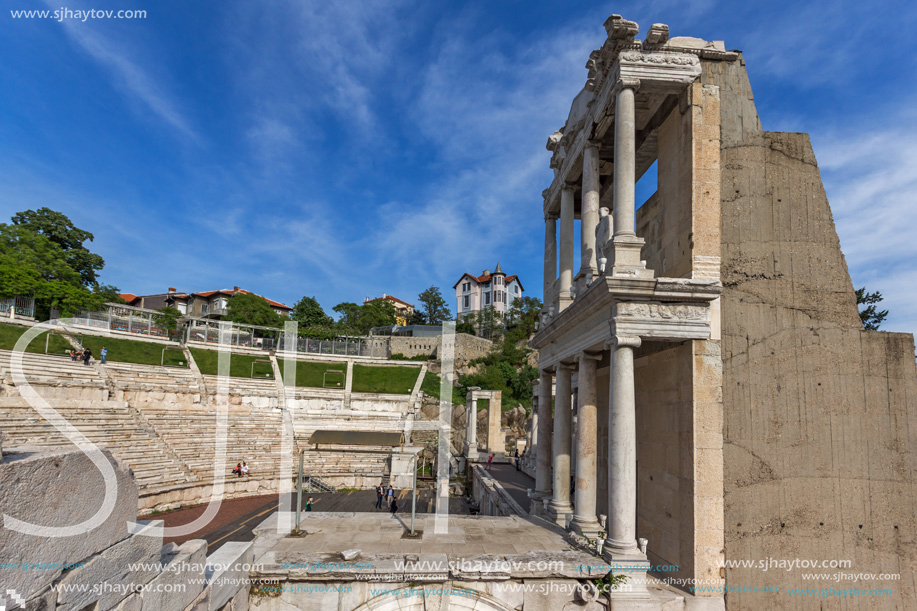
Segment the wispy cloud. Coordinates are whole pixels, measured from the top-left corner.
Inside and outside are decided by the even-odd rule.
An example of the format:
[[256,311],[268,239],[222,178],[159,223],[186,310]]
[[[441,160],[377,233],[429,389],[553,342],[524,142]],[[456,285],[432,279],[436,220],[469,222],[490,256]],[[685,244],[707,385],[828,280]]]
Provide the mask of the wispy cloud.
[[863,136],[851,139],[835,131],[813,136],[815,148],[833,212],[841,242],[855,286],[866,285],[870,291],[880,290],[885,298],[883,306],[891,311],[885,329],[910,332],[917,332],[917,310],[912,306],[917,300],[917,284],[914,280],[913,262],[917,260],[917,242],[913,229],[917,211],[917,119],[893,115],[895,127],[880,127],[869,130],[869,121],[861,122]]
[[[95,23],[85,22],[78,20],[69,19],[60,22],[67,35],[75,44],[109,72],[116,86],[132,99],[138,101],[156,116],[189,141],[198,141],[198,136],[163,85],[155,80],[137,63],[128,59],[132,54],[127,45],[115,41],[99,32]],[[52,0],[44,0],[49,7],[54,8],[59,5]]]

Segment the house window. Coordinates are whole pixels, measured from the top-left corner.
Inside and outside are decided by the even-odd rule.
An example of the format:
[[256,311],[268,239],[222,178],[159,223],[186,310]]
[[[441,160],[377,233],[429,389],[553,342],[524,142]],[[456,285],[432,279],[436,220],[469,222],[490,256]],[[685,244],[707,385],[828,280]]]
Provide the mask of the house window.
[[205,303],[201,303],[201,315],[204,315],[208,313],[209,306]]
[[463,309],[468,309],[469,307],[469,301],[470,297],[466,295],[466,296],[463,297]]
[[471,283],[469,282],[467,282],[462,285],[462,291],[465,292],[469,292],[471,288]]
[[490,302],[491,296],[490,292],[485,292],[484,295],[484,305],[490,305]]
[[183,303],[178,303],[177,306],[178,311],[182,314],[186,314],[187,310],[187,304]]
[[502,283],[502,277],[495,277],[494,281],[495,285],[501,285]]
[[485,282],[487,283],[484,283],[483,287],[485,290],[490,289],[490,282]]

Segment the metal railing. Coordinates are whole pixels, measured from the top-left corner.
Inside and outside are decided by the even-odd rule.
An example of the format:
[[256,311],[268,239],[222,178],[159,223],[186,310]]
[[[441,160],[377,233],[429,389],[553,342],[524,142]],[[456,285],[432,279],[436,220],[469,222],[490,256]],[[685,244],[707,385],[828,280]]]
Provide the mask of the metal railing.
[[0,313],[8,316],[11,311],[17,316],[34,317],[35,307],[35,301],[34,297],[15,296],[0,301]]
[[169,338],[169,331],[158,321],[161,315],[158,311],[115,304],[106,304],[106,309],[101,311],[82,311],[69,321],[73,324],[154,337]]

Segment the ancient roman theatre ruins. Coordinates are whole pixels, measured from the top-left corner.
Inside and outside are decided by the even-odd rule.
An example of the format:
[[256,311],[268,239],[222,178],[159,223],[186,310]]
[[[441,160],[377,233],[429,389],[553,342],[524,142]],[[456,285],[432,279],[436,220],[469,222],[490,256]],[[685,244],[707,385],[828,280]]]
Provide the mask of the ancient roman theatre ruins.
[[[917,608],[917,486],[917,373],[913,335],[865,331],[808,135],[763,131],[742,55],[721,43],[669,35],[668,26],[653,23],[639,40],[639,25],[614,14],[605,23],[605,42],[587,58],[585,82],[561,128],[547,138],[553,181],[542,194],[545,225],[544,309],[530,346],[538,350],[538,378],[523,470],[535,478],[523,508],[479,463],[499,452],[500,418],[476,426],[452,420],[417,427],[426,365],[410,363],[420,374],[410,394],[361,394],[352,390],[352,373],[360,358],[338,358],[347,382],[338,390],[284,386],[279,353],[270,357],[276,380],[216,379],[196,371],[112,363],[101,369],[42,355],[24,355],[24,375],[53,408],[115,457],[119,491],[117,509],[96,535],[42,542],[0,528],[0,557],[25,561],[53,553],[62,563],[91,559],[87,567],[30,582],[20,573],[0,571],[37,609],[390,610],[708,610]],[[225,481],[227,498],[276,492],[288,486],[283,469],[318,429],[407,433],[406,449],[415,430],[444,435],[454,427],[452,469],[465,452],[469,485],[486,515],[420,516],[421,537],[413,539],[388,515],[315,513],[304,516],[302,536],[290,536],[291,512],[275,513],[256,529],[254,542],[234,542],[210,555],[199,540],[164,549],[157,537],[124,527],[137,514],[208,499],[213,491],[214,417],[222,404],[230,414],[224,472],[249,455],[255,477]],[[62,524],[91,515],[105,490],[94,466],[36,414],[10,373],[10,354],[2,357],[0,505],[4,514]],[[166,563],[240,561],[247,567],[232,588],[211,571],[191,597],[58,596],[50,585],[72,579],[139,581],[190,580],[195,574],[169,571],[126,574],[106,564],[111,559],[162,559]],[[891,587],[892,594],[879,599],[789,596],[787,589],[843,586],[827,579],[804,581],[801,571],[767,570],[740,562],[795,558],[850,561],[850,573],[899,574],[898,581],[861,580],[858,587]],[[337,486],[370,487],[395,464],[384,456],[354,452],[312,456],[311,470],[331,474]],[[587,587],[610,570],[629,579],[606,598]],[[636,201],[637,181],[655,171],[657,190],[645,201]],[[84,473],[85,486],[73,486],[57,469]],[[499,406],[499,393],[474,388],[468,399],[488,397]],[[396,364],[380,358],[365,364],[386,368]],[[590,545],[603,538],[601,554]],[[386,593],[372,586],[385,579]]]

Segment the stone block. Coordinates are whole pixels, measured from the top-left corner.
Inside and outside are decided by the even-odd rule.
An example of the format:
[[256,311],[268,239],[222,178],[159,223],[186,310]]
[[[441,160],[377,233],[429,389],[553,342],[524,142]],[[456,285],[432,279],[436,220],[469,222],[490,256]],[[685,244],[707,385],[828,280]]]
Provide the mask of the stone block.
[[232,611],[249,611],[250,584],[247,584],[237,592],[232,598],[228,607]]
[[[141,527],[137,533],[92,557],[79,568],[68,570],[59,583],[69,589],[59,591],[58,611],[82,610],[95,601],[100,609],[110,609],[126,598],[126,594],[148,583],[159,573],[158,564],[161,558],[162,540],[161,534],[162,520],[139,523]],[[86,591],[77,591],[84,586]]]
[[253,559],[253,542],[228,542],[207,558],[206,576],[210,590],[210,610],[219,609],[229,602],[246,583]]
[[[57,592],[53,590],[49,590],[31,600],[27,600],[23,611],[55,611],[57,606]],[[3,591],[1,594],[6,594]]]
[[163,571],[151,581],[149,589],[143,595],[142,611],[182,611],[198,597],[204,589],[207,542],[201,539],[197,539],[186,542],[175,550],[170,550],[162,557]]
[[142,611],[143,601],[141,594],[131,594],[117,605],[112,611]]
[[[55,527],[75,525],[91,518],[98,510],[105,493],[104,479],[88,457],[78,450],[49,450],[34,448],[18,448],[16,452],[7,453],[0,469],[0,513],[36,525]],[[138,496],[137,486],[128,467],[114,459],[107,450],[103,450],[103,457],[113,466],[117,498],[114,509],[99,526],[87,533],[65,537],[37,536],[14,531],[7,526],[0,529],[0,557],[5,563],[17,564],[21,567],[43,565],[43,569],[12,568],[0,569],[0,582],[7,588],[15,590],[28,599],[44,589],[60,576],[64,567],[84,560],[128,537],[127,522],[135,520]]]

